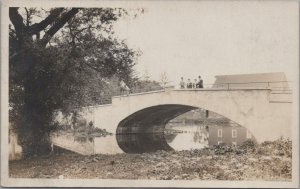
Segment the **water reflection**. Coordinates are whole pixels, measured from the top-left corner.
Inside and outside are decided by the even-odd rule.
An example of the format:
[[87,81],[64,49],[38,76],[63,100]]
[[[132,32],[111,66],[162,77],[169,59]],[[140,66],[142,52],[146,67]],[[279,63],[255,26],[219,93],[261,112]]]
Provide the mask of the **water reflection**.
[[101,137],[95,137],[94,140],[94,154],[114,154],[123,153],[122,149],[118,146],[116,138],[116,136],[112,135],[111,136]]
[[136,153],[153,152],[159,150],[163,150],[167,151],[172,150],[172,149],[168,144],[165,138],[164,133],[135,133],[133,134],[120,134],[116,135],[116,138],[119,146],[124,152],[129,153]]
[[230,124],[223,124],[221,125],[217,124],[205,126],[200,124],[186,125],[178,124],[168,128],[164,132],[152,133],[142,133],[126,134],[108,135],[104,137],[99,137],[76,135],[72,133],[61,133],[52,135],[52,140],[54,144],[63,148],[82,154],[104,154],[129,153],[136,153],[153,152],[159,150],[163,150],[167,151],[172,150],[180,150],[199,149],[221,143],[225,143],[229,145],[239,145],[247,139],[253,139],[253,137],[249,131],[243,127]]
[[176,129],[178,130],[165,131],[165,136],[169,135],[169,133],[177,133],[176,137],[171,141],[168,142],[168,145],[172,148],[176,150],[180,150],[199,149],[209,146],[209,142],[208,138],[209,136],[209,132],[208,127],[200,125],[189,125],[191,126],[180,127]]
[[78,136],[74,135],[74,141],[82,143],[93,142],[94,141],[94,137],[84,136]]
[[72,133],[65,132],[62,132],[58,133],[53,133],[51,136],[52,143],[57,146],[66,149],[83,155],[100,154],[112,154],[123,153],[123,152],[119,147],[117,143],[116,137],[114,135],[110,135],[99,137],[92,137],[85,135],[80,135]]

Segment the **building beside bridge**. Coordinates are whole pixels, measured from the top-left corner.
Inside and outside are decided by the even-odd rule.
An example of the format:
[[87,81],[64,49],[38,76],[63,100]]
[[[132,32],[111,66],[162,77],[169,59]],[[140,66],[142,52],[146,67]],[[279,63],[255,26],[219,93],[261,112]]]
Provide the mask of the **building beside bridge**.
[[219,75],[215,76],[216,79],[212,87],[213,88],[228,88],[232,89],[239,88],[255,88],[253,89],[262,88],[269,88],[273,90],[274,91],[280,91],[284,90],[286,91],[290,90],[289,85],[289,83],[284,73],[282,72],[276,72],[272,73],[264,73],[246,74],[224,75]]

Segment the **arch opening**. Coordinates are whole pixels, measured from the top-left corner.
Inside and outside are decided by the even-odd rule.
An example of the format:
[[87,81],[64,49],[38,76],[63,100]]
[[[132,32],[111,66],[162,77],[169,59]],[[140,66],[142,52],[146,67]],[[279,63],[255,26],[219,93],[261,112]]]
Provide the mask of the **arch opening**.
[[132,114],[120,122],[117,128],[116,134],[123,134],[144,133],[154,133],[163,132],[164,127],[168,121],[182,114],[197,108],[197,107],[188,106],[184,105],[177,105],[172,104],[168,105],[161,105],[149,107],[142,110],[136,112]]
[[[185,130],[178,132],[176,125],[182,128],[183,123],[178,120],[186,114],[200,110],[204,113],[205,120],[209,120],[208,118],[210,113],[217,114],[213,112],[204,111],[198,107],[176,104],[164,104],[166,105],[161,105],[149,107],[136,112],[121,121],[117,127],[116,136],[119,147],[126,153],[138,153],[151,152],[159,150],[163,150],[167,151],[172,150],[182,150],[186,149],[185,143],[189,141],[184,141],[189,135],[195,143],[196,142],[204,144],[203,147],[207,147],[213,145],[221,143],[234,144],[236,145],[249,138],[249,134],[251,135],[250,139],[254,139],[253,135],[245,128],[222,116],[218,114],[217,115],[226,119],[223,120],[229,120],[220,124],[197,122],[184,122]],[[227,135],[231,135],[237,132],[241,136],[243,132],[244,137],[234,137],[227,139],[231,137],[224,137]],[[223,132],[223,136],[218,136],[218,133],[221,128]],[[189,148],[197,148],[190,144]],[[228,126],[231,125],[235,125],[234,129]],[[217,135],[215,136],[209,136],[211,135]],[[207,141],[204,141],[206,137]]]

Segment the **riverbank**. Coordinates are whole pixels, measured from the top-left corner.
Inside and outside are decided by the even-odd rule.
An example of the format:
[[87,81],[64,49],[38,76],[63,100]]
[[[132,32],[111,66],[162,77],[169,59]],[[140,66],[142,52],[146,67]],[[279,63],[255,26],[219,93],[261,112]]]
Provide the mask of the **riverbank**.
[[132,154],[125,154],[106,155],[100,154],[88,156],[79,155],[69,152],[58,153],[24,160],[12,161],[9,164],[9,171],[10,177],[17,178],[87,178],[116,179],[152,179],[169,180],[173,179],[196,180],[264,180],[291,181],[292,163],[292,145],[291,141],[285,140],[278,140],[273,142],[267,142],[254,146],[250,143],[236,148],[225,146],[216,146],[213,148],[206,148],[201,150],[175,151],[159,151],[154,153]]

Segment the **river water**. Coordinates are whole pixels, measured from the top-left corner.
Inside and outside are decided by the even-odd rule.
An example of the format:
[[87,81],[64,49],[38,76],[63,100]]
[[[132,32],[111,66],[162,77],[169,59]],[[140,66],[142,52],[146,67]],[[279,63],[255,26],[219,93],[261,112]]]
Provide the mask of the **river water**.
[[[131,134],[109,135],[100,137],[84,136],[66,132],[53,134],[52,139],[54,145],[59,147],[85,155],[96,154],[106,154],[129,153],[138,153],[153,152],[159,150],[182,150],[199,149],[217,144],[219,141],[231,144],[238,144],[250,138],[248,132],[244,127],[236,127],[229,123],[225,124],[221,124],[205,126],[199,124],[192,124],[188,125],[176,124],[161,133],[145,133]],[[239,131],[238,136],[231,137],[232,129]],[[220,129],[222,130],[224,136],[220,136]],[[226,136],[226,132],[231,133]]]

